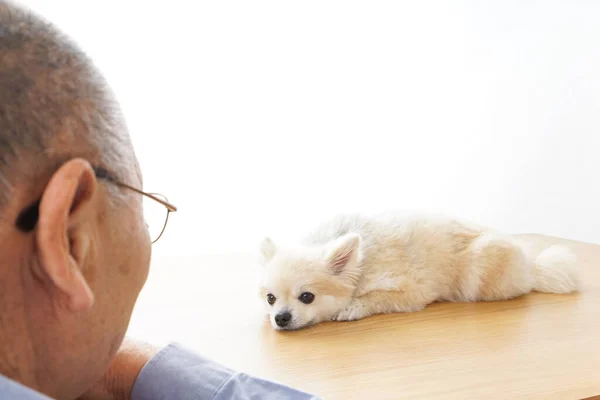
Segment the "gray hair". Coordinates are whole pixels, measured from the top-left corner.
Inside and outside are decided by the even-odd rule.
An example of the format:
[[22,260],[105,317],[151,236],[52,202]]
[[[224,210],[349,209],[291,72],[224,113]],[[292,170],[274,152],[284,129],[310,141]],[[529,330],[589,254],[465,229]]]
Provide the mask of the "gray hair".
[[0,0],[0,206],[5,203],[16,182],[32,182],[49,177],[60,164],[73,157],[81,157],[96,165],[105,167],[122,179],[127,180],[138,167],[121,110],[111,90],[91,61],[76,45],[52,25],[30,11],[5,1]]

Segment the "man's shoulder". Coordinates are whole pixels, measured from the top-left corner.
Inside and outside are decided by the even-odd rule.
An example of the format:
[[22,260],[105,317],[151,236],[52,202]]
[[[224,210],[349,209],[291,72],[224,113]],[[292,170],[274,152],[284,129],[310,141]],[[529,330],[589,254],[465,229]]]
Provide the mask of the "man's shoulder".
[[51,400],[50,398],[23,385],[7,378],[0,374],[0,393],[3,399],[20,400]]

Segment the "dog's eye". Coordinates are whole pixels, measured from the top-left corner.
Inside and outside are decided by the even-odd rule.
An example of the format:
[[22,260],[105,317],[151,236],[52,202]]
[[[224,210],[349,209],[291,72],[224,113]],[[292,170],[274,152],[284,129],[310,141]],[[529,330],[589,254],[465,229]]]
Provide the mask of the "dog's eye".
[[275,295],[269,294],[267,296],[267,301],[269,305],[273,305],[275,303],[276,299]]
[[301,294],[299,298],[300,301],[305,304],[309,304],[313,302],[315,297],[314,294],[313,294],[309,292],[305,292]]

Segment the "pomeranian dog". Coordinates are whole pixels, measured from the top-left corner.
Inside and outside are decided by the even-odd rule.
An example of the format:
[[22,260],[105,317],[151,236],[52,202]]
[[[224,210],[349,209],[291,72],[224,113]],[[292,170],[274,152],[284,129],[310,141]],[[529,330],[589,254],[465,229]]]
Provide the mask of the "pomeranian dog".
[[421,216],[405,217],[389,214],[372,215],[341,215],[323,224],[304,239],[291,246],[285,246],[265,237],[260,247],[262,274],[260,293],[268,312],[273,328],[279,330],[296,330],[324,321],[351,321],[382,313],[420,311],[432,302],[464,302],[506,300],[534,291],[552,293],[569,293],[578,290],[578,281],[575,255],[565,246],[551,246],[534,257],[517,238],[466,222],[444,217]]

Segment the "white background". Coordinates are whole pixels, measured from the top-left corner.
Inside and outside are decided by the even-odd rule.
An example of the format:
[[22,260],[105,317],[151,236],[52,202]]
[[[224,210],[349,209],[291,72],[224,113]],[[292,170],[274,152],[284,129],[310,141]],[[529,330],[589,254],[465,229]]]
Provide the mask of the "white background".
[[592,242],[600,242],[600,158],[600,1],[498,1],[494,2],[348,1],[144,1],[29,0],[24,2],[50,18],[85,48],[104,72],[122,103],[144,172],[146,190],[162,192],[180,208],[154,251],[161,253],[211,253],[254,250],[264,234],[280,237],[300,234],[320,220],[341,211],[427,210],[454,214],[507,231],[541,233]]

